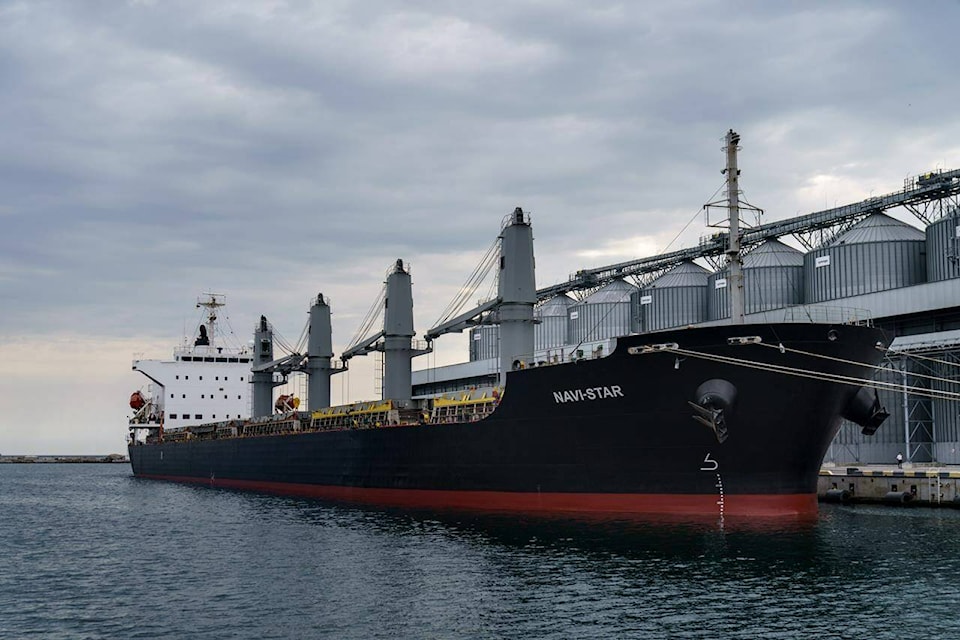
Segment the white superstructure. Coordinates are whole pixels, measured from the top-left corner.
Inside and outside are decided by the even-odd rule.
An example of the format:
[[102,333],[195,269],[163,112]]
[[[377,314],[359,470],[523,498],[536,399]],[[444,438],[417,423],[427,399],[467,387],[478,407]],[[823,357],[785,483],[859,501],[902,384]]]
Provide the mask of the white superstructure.
[[132,369],[141,373],[150,380],[145,393],[135,392],[131,398],[131,407],[135,412],[130,421],[131,427],[148,429],[180,427],[225,420],[248,418],[250,411],[250,374],[252,354],[248,347],[228,344],[228,335],[223,333],[217,315],[218,309],[224,306],[225,297],[220,294],[206,294],[197,303],[197,307],[205,310],[204,321],[200,324],[196,339],[186,339],[183,345],[175,349],[172,360],[133,360]]

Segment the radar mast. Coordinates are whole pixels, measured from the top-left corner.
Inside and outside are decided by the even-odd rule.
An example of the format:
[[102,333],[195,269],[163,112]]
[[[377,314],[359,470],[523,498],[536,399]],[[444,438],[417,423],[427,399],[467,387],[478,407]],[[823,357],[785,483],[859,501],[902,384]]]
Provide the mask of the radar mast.
[[197,299],[196,308],[204,308],[206,311],[206,330],[210,348],[215,347],[216,337],[216,326],[218,309],[225,306],[225,295],[216,293],[205,293],[204,296]]

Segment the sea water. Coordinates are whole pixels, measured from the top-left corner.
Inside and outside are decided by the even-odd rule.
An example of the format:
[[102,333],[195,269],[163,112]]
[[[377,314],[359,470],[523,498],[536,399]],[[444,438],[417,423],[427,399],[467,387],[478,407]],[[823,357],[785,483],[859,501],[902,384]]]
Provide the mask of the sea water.
[[822,505],[820,517],[811,523],[590,521],[396,511],[136,479],[127,465],[0,464],[0,638],[865,638],[960,638],[960,510]]

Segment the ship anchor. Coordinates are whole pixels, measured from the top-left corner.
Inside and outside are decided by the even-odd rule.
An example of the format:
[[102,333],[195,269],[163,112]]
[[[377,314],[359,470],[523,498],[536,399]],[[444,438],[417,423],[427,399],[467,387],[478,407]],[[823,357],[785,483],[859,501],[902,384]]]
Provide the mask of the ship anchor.
[[723,443],[728,437],[728,432],[725,421],[723,409],[712,409],[704,407],[692,402],[688,402],[689,406],[697,413],[692,416],[694,420],[703,425],[713,432],[719,443]]
[[723,443],[728,437],[728,431],[725,411],[731,411],[735,403],[737,392],[736,387],[727,380],[719,379],[712,379],[700,384],[695,393],[696,402],[688,401],[688,405],[694,410],[693,419],[713,432],[719,443]]

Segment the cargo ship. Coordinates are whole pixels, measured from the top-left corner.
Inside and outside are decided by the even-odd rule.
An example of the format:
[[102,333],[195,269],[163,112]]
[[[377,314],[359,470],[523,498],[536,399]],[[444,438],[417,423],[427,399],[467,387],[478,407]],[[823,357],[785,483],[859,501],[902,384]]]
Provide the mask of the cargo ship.
[[[162,407],[150,420],[131,421],[129,454],[134,476],[388,506],[570,514],[685,514],[703,516],[807,516],[817,512],[816,488],[820,463],[844,417],[873,433],[887,416],[869,383],[888,341],[866,318],[848,317],[832,322],[744,323],[737,206],[736,133],[728,132],[729,273],[732,315],[730,323],[621,336],[609,348],[563,355],[537,353],[534,348],[534,272],[532,223],[520,207],[503,219],[497,242],[498,294],[492,300],[449,318],[426,333],[426,348],[414,342],[410,272],[400,259],[388,272],[382,297],[383,329],[332,359],[329,305],[321,293],[311,308],[307,353],[274,358],[271,327],[264,316],[257,325],[248,379],[252,390],[252,416],[170,428]],[[500,350],[496,382],[414,397],[411,391],[411,362],[443,334],[491,322],[499,324]],[[330,407],[329,377],[345,369],[351,357],[379,350],[385,357],[382,399]],[[301,411],[287,395],[273,401],[273,389],[291,370],[309,373],[308,411]]]

